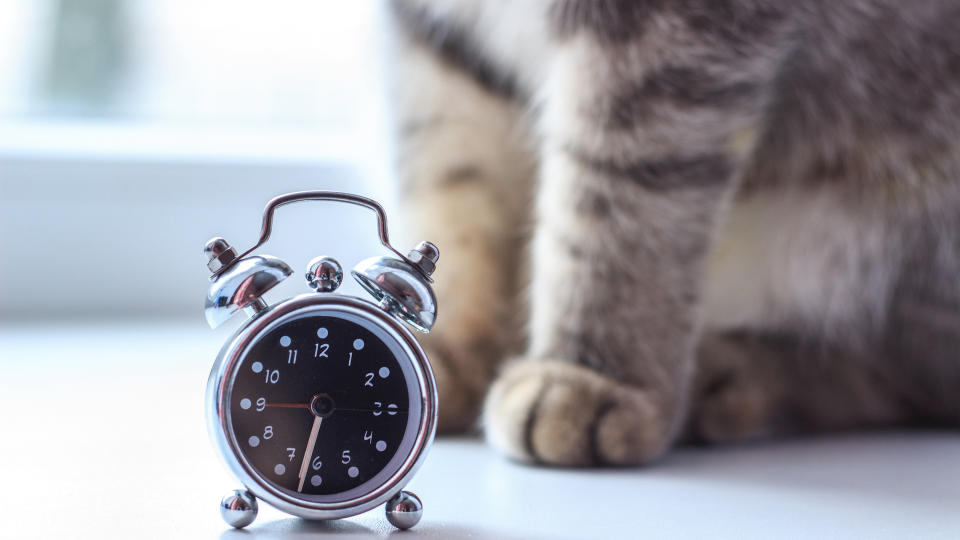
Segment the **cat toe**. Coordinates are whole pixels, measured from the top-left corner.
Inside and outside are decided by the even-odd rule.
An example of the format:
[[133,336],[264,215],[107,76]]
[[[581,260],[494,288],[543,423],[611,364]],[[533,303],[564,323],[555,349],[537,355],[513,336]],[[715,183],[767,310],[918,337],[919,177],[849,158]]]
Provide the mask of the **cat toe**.
[[493,446],[512,458],[527,462],[563,466],[637,465],[647,462],[662,454],[668,443],[666,421],[646,392],[620,384],[589,369],[562,362],[529,361],[517,363],[503,373],[491,389],[485,405],[485,429],[488,440]]

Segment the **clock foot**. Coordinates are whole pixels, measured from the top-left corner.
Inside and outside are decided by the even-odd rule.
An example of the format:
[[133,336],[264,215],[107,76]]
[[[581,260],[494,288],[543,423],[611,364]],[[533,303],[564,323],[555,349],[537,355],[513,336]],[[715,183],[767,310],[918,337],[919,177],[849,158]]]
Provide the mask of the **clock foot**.
[[387,502],[385,508],[386,516],[389,522],[399,529],[403,530],[411,528],[418,523],[422,515],[423,506],[421,501],[415,494],[405,491],[401,491]]
[[236,528],[242,528],[253,522],[257,516],[258,512],[258,504],[255,496],[246,490],[233,490],[225,495],[221,501],[220,506],[220,512],[222,517],[227,524]]

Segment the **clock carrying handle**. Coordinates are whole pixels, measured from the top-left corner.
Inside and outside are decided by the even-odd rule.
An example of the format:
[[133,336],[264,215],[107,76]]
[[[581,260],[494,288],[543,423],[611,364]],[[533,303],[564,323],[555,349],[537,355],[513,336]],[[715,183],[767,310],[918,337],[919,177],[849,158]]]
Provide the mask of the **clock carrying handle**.
[[[388,234],[386,213],[380,204],[369,198],[348,193],[316,190],[318,191],[304,191],[294,192],[278,196],[270,200],[265,207],[262,222],[260,237],[256,244],[243,252],[235,258],[234,262],[239,261],[264,244],[270,237],[272,230],[274,212],[277,208],[294,202],[311,200],[343,202],[369,208],[377,214],[378,222],[378,231],[381,244],[401,259],[409,264],[414,265],[408,258],[390,244]],[[213,274],[213,279],[228,269],[232,263],[223,267]]]

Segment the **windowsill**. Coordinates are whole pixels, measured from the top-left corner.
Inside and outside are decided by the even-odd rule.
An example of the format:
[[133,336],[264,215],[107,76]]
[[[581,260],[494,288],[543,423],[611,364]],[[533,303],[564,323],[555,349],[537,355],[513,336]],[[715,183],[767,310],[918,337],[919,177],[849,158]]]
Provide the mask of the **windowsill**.
[[[334,133],[328,125],[315,129],[216,129],[154,124],[87,122],[0,122],[0,230],[23,232],[0,235],[0,321],[57,318],[186,316],[194,313],[208,277],[199,249],[208,238],[221,235],[240,245],[256,237],[263,205],[272,197],[284,192],[321,189],[352,192],[374,197],[390,208],[386,179],[390,162],[379,140],[358,130],[353,133]],[[265,249],[297,266],[320,254],[334,255],[346,266],[378,252],[373,218],[345,205],[297,205],[278,216],[278,232]],[[62,279],[62,266],[25,263],[53,260],[70,263],[70,293],[49,285]]]
[[0,158],[57,158],[120,161],[220,161],[265,163],[274,162],[358,162],[360,149],[370,147],[358,144],[359,137],[349,130],[328,126],[317,128],[286,126],[253,128],[249,126],[213,127],[160,123],[89,121],[80,120],[70,121],[4,121],[0,125]]

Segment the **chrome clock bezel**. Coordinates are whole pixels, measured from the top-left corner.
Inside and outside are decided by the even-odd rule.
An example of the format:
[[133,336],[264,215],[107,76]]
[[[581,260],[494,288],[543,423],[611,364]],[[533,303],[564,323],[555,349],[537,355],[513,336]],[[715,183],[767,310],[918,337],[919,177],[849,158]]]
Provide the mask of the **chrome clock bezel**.
[[[309,519],[338,519],[359,514],[385,502],[402,489],[421,465],[434,438],[437,421],[437,392],[433,373],[426,355],[410,331],[398,320],[374,304],[358,298],[326,294],[307,294],[285,300],[257,314],[235,333],[218,354],[207,383],[206,402],[208,430],[215,446],[227,466],[252,494],[263,501],[287,513]],[[247,464],[230,433],[228,395],[231,376],[246,351],[263,332],[279,321],[292,318],[317,310],[331,310],[354,314],[369,320],[397,341],[405,351],[416,375],[421,401],[421,413],[418,427],[412,447],[398,469],[383,483],[367,493],[347,500],[334,502],[316,502],[281,491],[255,469]]]

